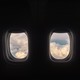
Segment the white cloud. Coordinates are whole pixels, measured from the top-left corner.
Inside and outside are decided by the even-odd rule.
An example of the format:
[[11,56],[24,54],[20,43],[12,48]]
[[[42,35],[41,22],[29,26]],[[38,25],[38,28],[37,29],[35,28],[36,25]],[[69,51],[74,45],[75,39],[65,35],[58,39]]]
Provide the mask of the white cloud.
[[53,33],[51,36],[51,41],[56,40],[65,40],[69,42],[69,37],[68,33]]
[[23,52],[19,51],[15,54],[16,58],[21,59],[26,57],[28,55]]
[[54,42],[52,43],[50,43],[50,52],[52,56],[56,59],[62,59],[66,58],[69,54],[70,49],[70,45],[69,44],[63,45],[57,44]]
[[12,33],[10,37],[10,46],[11,54],[16,58],[21,58],[19,59],[24,58],[27,56],[28,52],[28,39],[26,34],[24,33]]
[[50,52],[52,56],[56,59],[62,59],[66,58],[69,54],[70,48],[70,39],[68,33],[54,33],[51,35],[50,44]]

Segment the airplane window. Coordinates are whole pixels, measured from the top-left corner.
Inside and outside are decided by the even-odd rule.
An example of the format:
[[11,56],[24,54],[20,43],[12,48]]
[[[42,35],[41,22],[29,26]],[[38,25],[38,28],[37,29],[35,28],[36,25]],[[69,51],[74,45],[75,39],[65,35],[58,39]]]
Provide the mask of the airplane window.
[[10,52],[13,57],[17,59],[23,59],[27,57],[28,55],[28,38],[26,34],[24,33],[11,33],[10,36]]
[[54,32],[51,36],[50,41],[50,55],[53,59],[58,60],[62,60],[68,57],[70,53],[70,37],[68,33],[58,33]]

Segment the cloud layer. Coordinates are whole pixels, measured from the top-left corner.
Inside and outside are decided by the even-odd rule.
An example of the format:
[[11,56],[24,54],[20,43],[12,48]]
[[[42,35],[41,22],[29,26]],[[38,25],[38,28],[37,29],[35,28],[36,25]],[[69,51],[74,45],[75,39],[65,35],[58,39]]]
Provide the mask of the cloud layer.
[[70,48],[70,42],[69,35],[67,33],[63,33],[59,34],[60,33],[54,33],[56,34],[52,34],[50,42],[50,52],[53,58],[54,57],[56,59],[62,59],[66,58],[69,54]]
[[[55,33],[55,34],[51,36],[50,45],[50,52],[52,56],[56,59],[62,59],[66,58],[69,54],[70,48],[70,42],[69,37],[67,33],[61,34],[59,34],[59,35]],[[17,34],[13,33],[12,33],[10,37],[10,47],[11,53],[13,56],[14,57],[20,59],[21,59],[25,58],[28,54],[28,38],[26,34],[24,33],[15,33]]]
[[12,33],[10,37],[10,49],[11,53],[13,56],[14,57],[20,59],[25,58],[28,54],[28,39],[25,33]]
[[51,43],[50,44],[50,51],[52,56],[56,59],[63,59],[67,57],[69,53],[70,49],[69,51],[70,47],[69,44],[63,45],[56,44],[55,42]]

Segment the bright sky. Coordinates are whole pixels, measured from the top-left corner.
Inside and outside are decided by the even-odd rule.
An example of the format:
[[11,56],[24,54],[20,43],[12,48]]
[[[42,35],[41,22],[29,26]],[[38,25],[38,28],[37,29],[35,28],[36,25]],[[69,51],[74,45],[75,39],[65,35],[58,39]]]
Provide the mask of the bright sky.
[[[50,40],[50,52],[51,54],[55,59],[63,59],[66,58],[69,55],[69,51],[70,51],[70,39],[69,39],[69,36],[68,33],[53,33]],[[62,40],[62,43],[63,41],[67,41],[67,44],[64,45],[61,45],[62,44],[56,43],[56,41]],[[54,40],[56,40],[55,43]],[[53,42],[52,42],[53,41]]]
[[11,53],[13,56],[14,57],[20,59],[21,59],[25,58],[28,54],[28,38],[26,34],[24,33],[11,33],[10,40],[10,47]]
[[69,41],[69,37],[68,33],[55,33],[51,35],[51,40],[49,41],[54,41],[52,40],[56,39],[59,40],[57,39],[61,40],[65,40]]
[[[68,33],[53,33],[50,40],[50,51],[52,56],[56,59],[62,59],[66,58],[69,54],[70,48],[70,41]],[[14,57],[20,59],[21,59],[25,58],[28,54],[28,38],[26,34],[24,33],[12,33],[10,37],[10,47],[11,53],[13,56]],[[55,42],[51,42],[54,40],[59,40],[57,41],[61,40],[64,41],[62,40],[66,41],[64,40],[68,41],[68,44],[62,45]]]

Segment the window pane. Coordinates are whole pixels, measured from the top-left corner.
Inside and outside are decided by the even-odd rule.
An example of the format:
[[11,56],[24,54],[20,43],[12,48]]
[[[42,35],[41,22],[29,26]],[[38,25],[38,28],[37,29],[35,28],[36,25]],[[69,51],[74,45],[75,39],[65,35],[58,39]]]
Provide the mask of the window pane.
[[51,35],[50,42],[50,54],[53,58],[58,59],[64,59],[69,55],[70,51],[70,41],[69,34],[67,33],[54,33]]
[[28,38],[26,34],[24,33],[11,33],[10,38],[10,51],[12,56],[18,59],[22,59],[28,56]]

